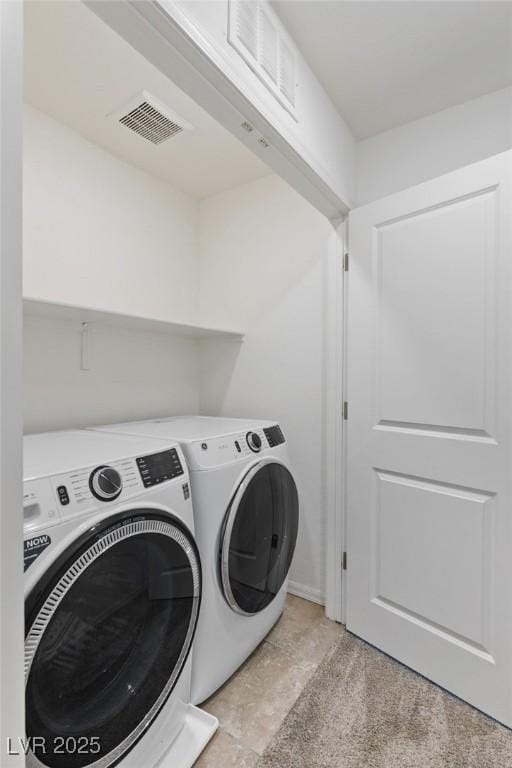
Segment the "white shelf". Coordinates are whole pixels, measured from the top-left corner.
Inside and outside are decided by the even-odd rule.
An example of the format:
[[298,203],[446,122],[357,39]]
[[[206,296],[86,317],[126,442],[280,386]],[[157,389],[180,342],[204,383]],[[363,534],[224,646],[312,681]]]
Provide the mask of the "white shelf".
[[35,316],[44,316],[59,319],[64,319],[97,324],[158,332],[173,335],[201,338],[221,338],[238,342],[243,342],[244,334],[239,330],[200,325],[175,321],[171,321],[107,311],[31,298],[26,297],[23,302],[25,314]]

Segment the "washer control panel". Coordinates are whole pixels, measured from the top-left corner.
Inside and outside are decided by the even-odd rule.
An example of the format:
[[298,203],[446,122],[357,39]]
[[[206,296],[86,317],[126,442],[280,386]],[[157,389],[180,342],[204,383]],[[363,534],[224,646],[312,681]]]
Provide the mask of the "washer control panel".
[[270,447],[274,447],[284,443],[285,439],[282,431],[279,425],[275,425],[264,429],[264,433]]
[[186,470],[179,451],[173,448],[149,455],[121,460],[95,466],[84,467],[64,474],[24,481],[24,531],[30,531],[48,527],[65,519],[95,511],[117,500],[126,500],[141,494],[144,490],[186,474]]
[[275,425],[267,428],[260,428],[227,436],[195,441],[187,446],[187,458],[190,468],[208,469],[232,462],[238,459],[251,457],[264,451],[285,443],[285,438],[279,426]]
[[184,470],[177,451],[175,448],[147,456],[137,458],[137,463],[144,487],[149,487],[180,476],[184,474]]
[[126,498],[140,492],[143,487],[138,473],[135,459],[129,458],[104,465],[82,468],[63,475],[54,476],[50,478],[58,503],[61,518],[86,511],[99,506],[98,502],[108,503],[120,498]]

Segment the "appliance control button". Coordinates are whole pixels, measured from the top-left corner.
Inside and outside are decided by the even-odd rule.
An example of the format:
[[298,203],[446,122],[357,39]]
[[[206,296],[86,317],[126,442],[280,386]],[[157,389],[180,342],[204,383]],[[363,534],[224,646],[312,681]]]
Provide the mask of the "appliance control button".
[[260,437],[257,433],[253,432],[248,432],[246,437],[247,443],[249,447],[252,451],[256,453],[260,451],[262,446],[262,442]]
[[59,498],[61,505],[65,506],[69,504],[69,497],[66,486],[62,485],[58,486],[57,490]]
[[118,471],[112,467],[106,466],[99,466],[91,474],[89,480],[89,486],[91,491],[96,498],[103,501],[110,501],[116,499],[122,491],[122,480]]

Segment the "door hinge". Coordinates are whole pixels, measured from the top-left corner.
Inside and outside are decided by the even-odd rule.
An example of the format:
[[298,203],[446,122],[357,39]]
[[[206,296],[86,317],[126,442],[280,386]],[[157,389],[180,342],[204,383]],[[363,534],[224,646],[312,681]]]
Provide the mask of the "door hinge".
[[346,571],[347,569],[347,552],[345,551],[343,552],[342,561],[342,570]]
[[345,272],[347,272],[349,269],[349,253],[347,252],[344,253],[343,263],[343,267]]
[[344,401],[343,406],[343,418],[344,420],[348,420],[348,401]]

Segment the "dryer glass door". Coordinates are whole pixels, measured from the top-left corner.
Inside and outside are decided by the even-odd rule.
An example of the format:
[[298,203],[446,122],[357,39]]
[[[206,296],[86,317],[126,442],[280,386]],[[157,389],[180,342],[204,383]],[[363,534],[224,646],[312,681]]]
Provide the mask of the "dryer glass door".
[[32,749],[27,759],[27,766],[47,766],[53,768],[82,768],[91,764],[98,768],[113,765],[136,743],[164,705],[180,673],[190,648],[196,623],[200,596],[200,567],[196,549],[188,531],[173,517],[142,510],[124,516],[100,530],[92,529],[83,541],[64,553],[27,601],[25,656],[26,666],[26,726]]
[[276,596],[285,582],[294,553],[298,529],[299,509],[296,485],[291,474],[284,465],[273,460],[262,460],[247,474],[234,497],[225,519],[220,556],[222,585],[227,602],[236,611],[243,614],[254,614],[264,609]]

